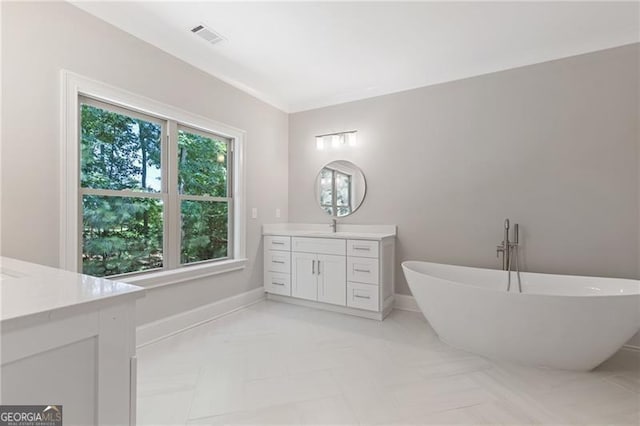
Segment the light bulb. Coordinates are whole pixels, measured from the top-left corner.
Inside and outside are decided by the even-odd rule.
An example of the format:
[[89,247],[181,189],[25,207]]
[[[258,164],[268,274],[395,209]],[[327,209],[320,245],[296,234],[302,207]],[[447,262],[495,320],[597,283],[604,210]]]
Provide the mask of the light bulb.
[[357,133],[355,132],[349,132],[351,133],[347,133],[347,137],[348,145],[353,147],[354,146],[355,146],[357,142]]

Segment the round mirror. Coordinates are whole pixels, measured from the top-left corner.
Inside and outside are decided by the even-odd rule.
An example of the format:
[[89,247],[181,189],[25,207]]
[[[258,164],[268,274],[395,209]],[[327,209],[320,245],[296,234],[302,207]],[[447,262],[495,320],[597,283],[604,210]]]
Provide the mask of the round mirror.
[[317,175],[315,190],[316,199],[320,206],[325,212],[334,217],[342,217],[347,216],[355,212],[360,206],[364,199],[366,191],[366,183],[364,175],[360,169],[354,164],[348,161],[341,160],[331,162],[323,167]]

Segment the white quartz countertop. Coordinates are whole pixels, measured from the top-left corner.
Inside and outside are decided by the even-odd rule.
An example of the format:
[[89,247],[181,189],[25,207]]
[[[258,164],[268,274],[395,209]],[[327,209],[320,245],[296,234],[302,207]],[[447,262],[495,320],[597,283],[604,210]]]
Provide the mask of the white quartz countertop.
[[5,257],[0,257],[0,322],[5,322],[50,313],[54,311],[67,310],[88,305],[103,305],[127,298],[136,298],[144,296],[144,289],[140,287],[106,279],[98,278],[22,261]]
[[392,238],[396,236],[396,225],[360,225],[342,224],[338,223],[336,232],[332,231],[330,224],[309,224],[287,223],[280,223],[278,224],[267,224],[263,225],[263,235],[273,235],[322,238],[351,239],[380,240],[387,238]]

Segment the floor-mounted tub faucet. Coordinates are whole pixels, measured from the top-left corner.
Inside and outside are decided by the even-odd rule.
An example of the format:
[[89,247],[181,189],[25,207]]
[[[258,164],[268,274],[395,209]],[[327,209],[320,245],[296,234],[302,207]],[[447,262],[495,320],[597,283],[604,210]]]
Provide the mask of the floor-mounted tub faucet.
[[502,269],[507,271],[508,267],[510,254],[510,247],[509,236],[510,222],[508,218],[504,221],[504,235],[503,240],[501,244],[497,246],[496,251],[496,257],[500,257],[499,256],[501,252],[503,257],[502,260]]
[[507,291],[509,291],[511,286],[511,280],[512,262],[515,257],[515,266],[517,275],[519,292],[523,292],[522,291],[518,253],[519,243],[519,224],[514,224],[514,240],[510,242],[509,238],[510,222],[508,218],[504,221],[504,235],[502,243],[496,247],[496,255],[498,258],[501,252],[503,256],[502,263],[502,269],[508,272],[508,280]]

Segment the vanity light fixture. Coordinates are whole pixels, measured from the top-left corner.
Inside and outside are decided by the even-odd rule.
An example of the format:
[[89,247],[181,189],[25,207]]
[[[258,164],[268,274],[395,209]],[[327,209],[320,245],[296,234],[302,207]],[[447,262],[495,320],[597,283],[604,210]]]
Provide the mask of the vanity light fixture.
[[355,146],[357,142],[357,131],[354,130],[345,132],[335,133],[320,135],[316,136],[316,146],[317,150],[323,150],[326,148],[330,148],[337,149],[343,146]]

